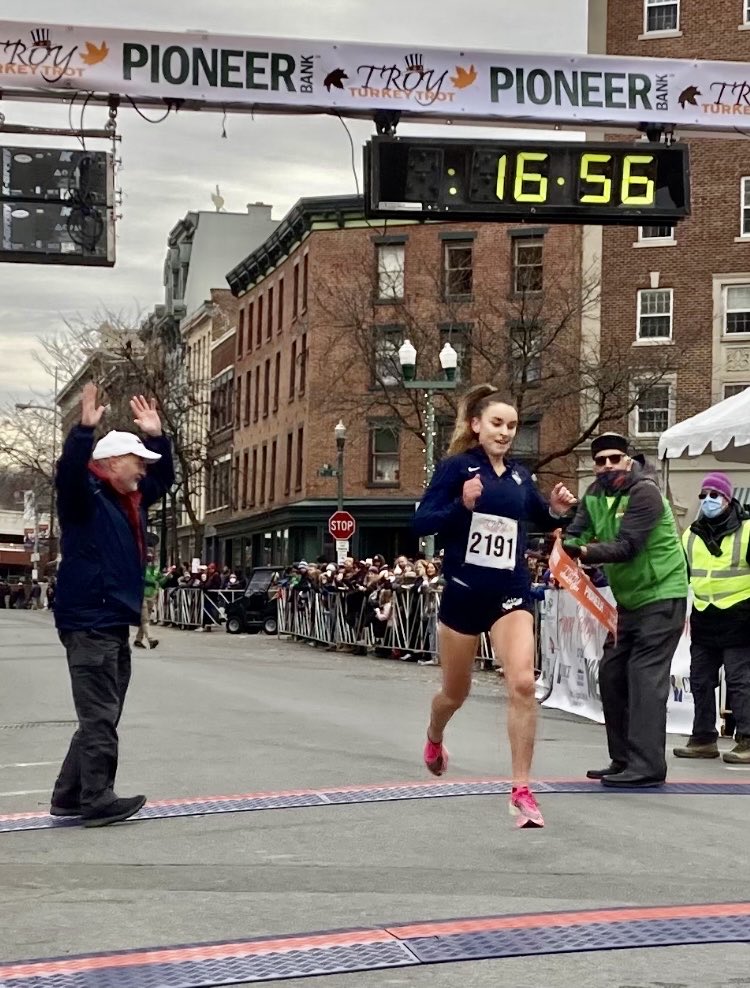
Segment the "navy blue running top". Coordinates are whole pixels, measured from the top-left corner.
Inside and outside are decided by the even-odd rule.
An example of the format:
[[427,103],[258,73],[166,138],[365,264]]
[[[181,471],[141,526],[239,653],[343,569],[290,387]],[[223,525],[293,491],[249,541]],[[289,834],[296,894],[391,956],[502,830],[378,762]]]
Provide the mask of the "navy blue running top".
[[[439,534],[444,548],[443,571],[447,580],[461,583],[478,591],[496,593],[509,597],[527,597],[530,586],[530,573],[525,558],[528,526],[537,531],[552,531],[562,523],[550,514],[549,506],[537,489],[527,469],[512,460],[506,460],[506,471],[498,477],[483,447],[477,446],[466,452],[446,458],[439,465],[416,511],[413,526],[418,535]],[[461,502],[464,482],[478,475],[484,490],[471,513]]]

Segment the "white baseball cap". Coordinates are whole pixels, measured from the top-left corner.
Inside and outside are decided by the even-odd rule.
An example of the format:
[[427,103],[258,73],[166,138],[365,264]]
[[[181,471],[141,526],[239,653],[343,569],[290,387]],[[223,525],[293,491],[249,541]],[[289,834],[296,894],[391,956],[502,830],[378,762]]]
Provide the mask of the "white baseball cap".
[[139,437],[132,433],[128,432],[112,430],[104,437],[97,442],[92,455],[93,460],[98,460],[132,454],[148,461],[157,461],[161,459],[161,455],[148,449]]

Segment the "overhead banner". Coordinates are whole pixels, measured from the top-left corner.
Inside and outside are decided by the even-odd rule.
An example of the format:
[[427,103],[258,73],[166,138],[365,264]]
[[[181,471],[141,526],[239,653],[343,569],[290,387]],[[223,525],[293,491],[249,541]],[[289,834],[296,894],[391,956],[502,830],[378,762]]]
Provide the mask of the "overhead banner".
[[184,101],[181,107],[282,112],[333,112],[370,117],[376,110],[391,110],[413,119],[431,115],[452,120],[555,124],[575,128],[596,124],[627,126],[673,124],[680,128],[733,129],[750,113],[750,64],[743,63],[560,54],[538,55],[461,49],[266,38],[55,25],[44,22],[0,22],[0,87],[4,99],[43,96],[68,98],[75,91],[126,96],[143,102]]

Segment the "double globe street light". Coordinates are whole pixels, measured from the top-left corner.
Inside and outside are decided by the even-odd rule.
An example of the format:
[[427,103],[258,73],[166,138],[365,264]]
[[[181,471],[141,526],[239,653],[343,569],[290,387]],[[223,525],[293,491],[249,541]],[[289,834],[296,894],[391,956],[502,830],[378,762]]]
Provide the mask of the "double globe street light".
[[[403,376],[403,384],[405,388],[423,390],[426,396],[425,419],[425,487],[429,484],[434,473],[435,459],[434,441],[436,436],[434,405],[434,392],[441,390],[455,390],[457,384],[456,373],[458,362],[458,353],[450,343],[446,342],[439,354],[439,360],[445,379],[425,380],[416,378],[417,350],[407,338],[399,349],[398,356]],[[433,558],[435,550],[434,535],[424,537],[422,544],[423,551],[428,559]]]

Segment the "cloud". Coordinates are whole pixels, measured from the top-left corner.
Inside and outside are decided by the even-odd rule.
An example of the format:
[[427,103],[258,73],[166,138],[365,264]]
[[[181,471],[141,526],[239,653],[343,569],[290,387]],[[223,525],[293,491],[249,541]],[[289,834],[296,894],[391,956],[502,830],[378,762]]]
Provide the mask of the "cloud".
[[[281,218],[297,199],[304,196],[355,192],[349,139],[339,120],[329,116],[307,117],[228,114],[224,140],[221,113],[178,113],[159,125],[151,125],[125,106],[119,113],[121,169],[118,178],[123,194],[122,220],[118,223],[117,264],[113,270],[29,265],[0,266],[0,401],[45,384],[29,354],[36,336],[59,331],[64,318],[108,309],[148,310],[163,299],[162,272],[168,232],[189,209],[213,209],[210,196],[218,182],[229,211],[244,211],[247,202],[263,201],[274,204],[274,217]],[[423,46],[460,44],[465,47],[537,51],[544,47],[581,52],[585,46],[586,0],[497,0],[491,5],[485,0],[436,0],[428,7],[399,0],[328,0],[322,5],[303,0],[275,0],[275,4],[250,4],[245,0],[183,0],[178,8],[145,0],[130,0],[127,5],[101,4],[101,0],[76,0],[73,19],[76,23],[174,31],[201,29],[217,33],[281,37],[294,36],[315,39],[397,43]],[[69,109],[63,105],[2,103],[8,122],[69,127]],[[62,21],[59,0],[34,0],[34,22],[43,25]],[[347,121],[355,145],[355,166],[361,183],[361,146],[374,129],[369,121]],[[29,0],[3,0],[2,19],[28,21]],[[87,126],[103,126],[107,111],[89,107],[84,115]],[[492,136],[495,129],[450,128],[450,136]],[[34,139],[35,146],[75,146],[74,138]],[[410,125],[402,133],[427,134],[430,126]],[[80,122],[80,103],[71,116],[77,126]]]

